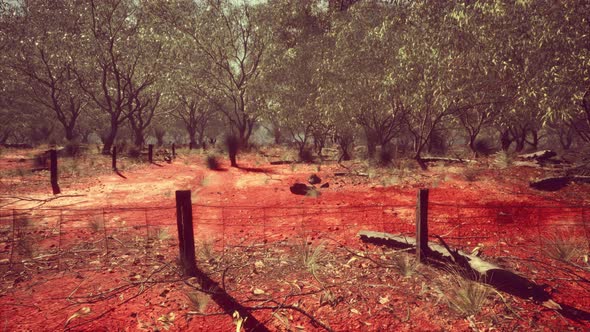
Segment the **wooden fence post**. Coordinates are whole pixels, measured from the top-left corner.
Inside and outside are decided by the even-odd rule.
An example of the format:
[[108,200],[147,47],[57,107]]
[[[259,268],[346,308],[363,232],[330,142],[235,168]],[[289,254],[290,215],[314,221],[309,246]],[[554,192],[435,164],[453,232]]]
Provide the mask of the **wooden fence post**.
[[153,146],[154,145],[150,144],[148,146],[148,157],[149,163],[153,163]]
[[191,190],[184,190],[182,191],[176,191],[176,200],[177,222],[178,235],[179,239],[180,259],[184,269],[185,275],[193,277],[197,276],[197,272],[194,241],[192,213]]
[[58,169],[57,152],[55,149],[51,149],[53,150],[50,150],[50,180],[53,192],[54,195],[59,194],[61,193],[58,183]]
[[113,171],[117,171],[117,147],[115,146],[113,147],[112,156],[112,167]]
[[172,156],[174,160],[176,157],[175,143],[172,143]]
[[418,263],[425,261],[429,250],[428,245],[428,197],[429,189],[419,189],[417,197],[416,216],[416,259]]

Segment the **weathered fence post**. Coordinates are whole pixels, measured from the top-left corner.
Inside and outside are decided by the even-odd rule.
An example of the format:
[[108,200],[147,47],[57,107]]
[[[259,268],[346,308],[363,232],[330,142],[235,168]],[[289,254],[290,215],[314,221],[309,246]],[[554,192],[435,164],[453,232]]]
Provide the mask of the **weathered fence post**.
[[153,146],[154,145],[150,144],[148,146],[148,157],[149,163],[153,163]]
[[117,147],[115,146],[113,147],[112,156],[112,167],[113,171],[117,171]]
[[417,197],[416,216],[416,258],[419,263],[425,260],[427,256],[428,252],[428,222],[427,224],[428,216],[428,197],[429,189],[419,189]]
[[193,228],[191,194],[191,190],[185,190],[181,191],[176,191],[176,201],[177,221],[178,235],[179,239],[180,259],[184,269],[185,275],[193,277],[197,276],[197,272],[195,252]]
[[58,183],[58,169],[57,152],[55,149],[51,149],[53,150],[50,150],[50,179],[53,192],[54,195],[59,194],[61,193]]
[[176,157],[175,143],[172,143],[172,156],[174,160]]

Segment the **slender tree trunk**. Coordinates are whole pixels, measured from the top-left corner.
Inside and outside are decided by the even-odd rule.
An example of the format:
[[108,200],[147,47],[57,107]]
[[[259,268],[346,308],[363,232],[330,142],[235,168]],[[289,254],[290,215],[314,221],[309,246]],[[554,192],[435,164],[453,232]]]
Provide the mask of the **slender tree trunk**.
[[419,147],[414,156],[414,158],[422,170],[427,170],[427,164],[423,161],[421,157],[421,153],[422,147]]
[[514,140],[512,139],[508,130],[504,130],[503,132],[502,130],[500,141],[501,139],[501,147],[503,151],[507,151]]
[[137,148],[142,149],[144,145],[145,142],[144,137],[143,130],[139,129],[136,129],[134,133],[134,143]]
[[104,155],[110,155],[112,147],[116,138],[116,131],[112,131],[105,137],[104,138],[104,143],[102,151],[103,156]]
[[65,132],[65,137],[68,142],[70,142],[76,139],[77,137],[76,132],[75,134],[74,126],[72,125],[68,126],[67,126],[64,128]]

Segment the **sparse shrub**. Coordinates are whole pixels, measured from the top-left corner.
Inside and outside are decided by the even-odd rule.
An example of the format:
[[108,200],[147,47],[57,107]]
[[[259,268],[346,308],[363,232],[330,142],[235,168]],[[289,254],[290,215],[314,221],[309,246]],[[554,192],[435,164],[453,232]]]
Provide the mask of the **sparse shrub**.
[[394,154],[392,150],[388,147],[383,147],[380,152],[379,155],[379,165],[383,166],[383,167],[391,165],[394,158]]
[[312,188],[308,190],[305,196],[310,197],[316,198],[320,196],[321,194],[321,192],[315,188]]
[[141,149],[137,147],[133,147],[128,149],[127,154],[130,158],[137,159],[138,159],[141,157],[142,153]]
[[192,292],[187,292],[186,295],[192,309],[200,313],[204,313],[209,303],[210,299],[210,295],[200,291],[196,291]]
[[428,152],[438,155],[445,155],[448,150],[448,146],[447,141],[445,137],[445,133],[439,130],[435,130],[431,135],[428,144],[427,149],[428,147]]
[[490,140],[485,138],[475,140],[473,148],[474,148],[474,152],[478,155],[487,156],[491,155],[494,151],[494,149],[493,145]]
[[25,236],[21,236],[23,237],[19,237],[16,243],[16,248],[18,253],[22,256],[28,258],[32,258],[34,255],[34,245],[32,240]]
[[447,300],[449,307],[464,317],[468,317],[476,314],[480,312],[487,302],[492,293],[491,288],[482,283],[464,278],[459,272],[453,271],[450,276],[450,284],[445,288],[446,292],[444,294]]
[[44,152],[41,153],[36,155],[35,156],[33,160],[33,164],[35,168],[45,168],[49,167],[49,154]]
[[301,161],[307,163],[312,163],[314,162],[314,158],[313,153],[311,150],[312,149],[305,148],[304,149],[300,151],[299,156]]
[[463,175],[466,181],[470,182],[474,182],[477,181],[479,176],[481,172],[481,170],[477,168],[471,166],[468,166],[464,169],[463,174]]
[[117,153],[122,154],[126,153],[127,152],[131,152],[129,151],[128,150],[129,147],[127,141],[121,141],[116,145],[117,149]]
[[71,157],[79,157],[82,153],[83,149],[79,142],[68,142],[65,146],[64,151],[66,156]]
[[551,258],[564,262],[574,262],[578,258],[582,257],[587,244],[585,240],[576,235],[575,231],[569,230],[556,232],[550,236],[545,237],[542,242],[543,244],[543,250],[544,254]]
[[404,277],[409,277],[413,275],[416,271],[418,267],[417,262],[409,257],[409,255],[401,254],[403,255],[396,255],[393,259],[393,265],[396,270]]
[[206,167],[212,170],[220,170],[221,168],[221,166],[217,156],[213,155],[208,155],[206,158]]
[[197,254],[201,259],[205,261],[209,261],[213,260],[215,256],[215,252],[213,246],[213,242],[209,240],[204,240],[199,242],[197,246]]
[[510,167],[513,163],[513,159],[511,155],[505,151],[499,151],[499,152],[495,154],[494,160],[493,164],[494,163],[495,167],[499,168],[500,169],[505,169]]
[[155,233],[155,239],[161,242],[167,241],[168,240],[172,238],[172,237],[167,228],[163,228],[157,227]]
[[102,216],[95,216],[90,220],[88,221],[88,225],[92,230],[94,232],[99,232],[103,230],[104,224]]
[[304,267],[314,275],[319,265],[319,261],[324,257],[324,242],[314,246],[309,238],[304,238],[301,242],[296,249],[299,256],[299,260]]

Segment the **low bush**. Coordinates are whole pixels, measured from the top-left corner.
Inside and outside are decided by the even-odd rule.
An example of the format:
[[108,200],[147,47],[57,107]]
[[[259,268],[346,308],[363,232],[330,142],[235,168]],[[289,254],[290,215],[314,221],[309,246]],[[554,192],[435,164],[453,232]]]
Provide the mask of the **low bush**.
[[221,165],[219,161],[217,156],[213,155],[208,155],[206,158],[206,167],[212,170],[219,170],[221,169]]
[[311,149],[305,148],[299,154],[300,160],[305,163],[313,163],[314,161],[315,160],[312,152]]
[[481,170],[475,167],[469,166],[468,166],[464,169],[463,174],[463,175],[466,181],[470,182],[474,182],[478,180],[478,178],[481,172]]
[[82,155],[83,149],[79,142],[70,142],[65,145],[64,152],[67,157],[77,157]]
[[141,149],[136,147],[131,147],[133,148],[129,148],[127,152],[127,156],[134,159],[138,159],[141,157],[142,153]]
[[484,156],[488,156],[494,153],[495,148],[494,150],[493,144],[489,141],[491,140],[483,138],[481,139],[477,139],[474,143],[474,152],[478,155]]
[[450,283],[446,288],[444,292],[448,304],[450,308],[465,317],[467,317],[478,314],[483,308],[492,294],[492,291],[490,287],[480,282],[464,278],[460,273],[455,271],[456,272],[451,272]]
[[383,147],[379,154],[379,165],[382,166],[390,166],[392,163],[394,159],[394,154],[389,147]]
[[505,169],[510,167],[513,163],[513,159],[511,155],[505,151],[501,151],[495,154],[493,163],[497,168],[501,169]]

